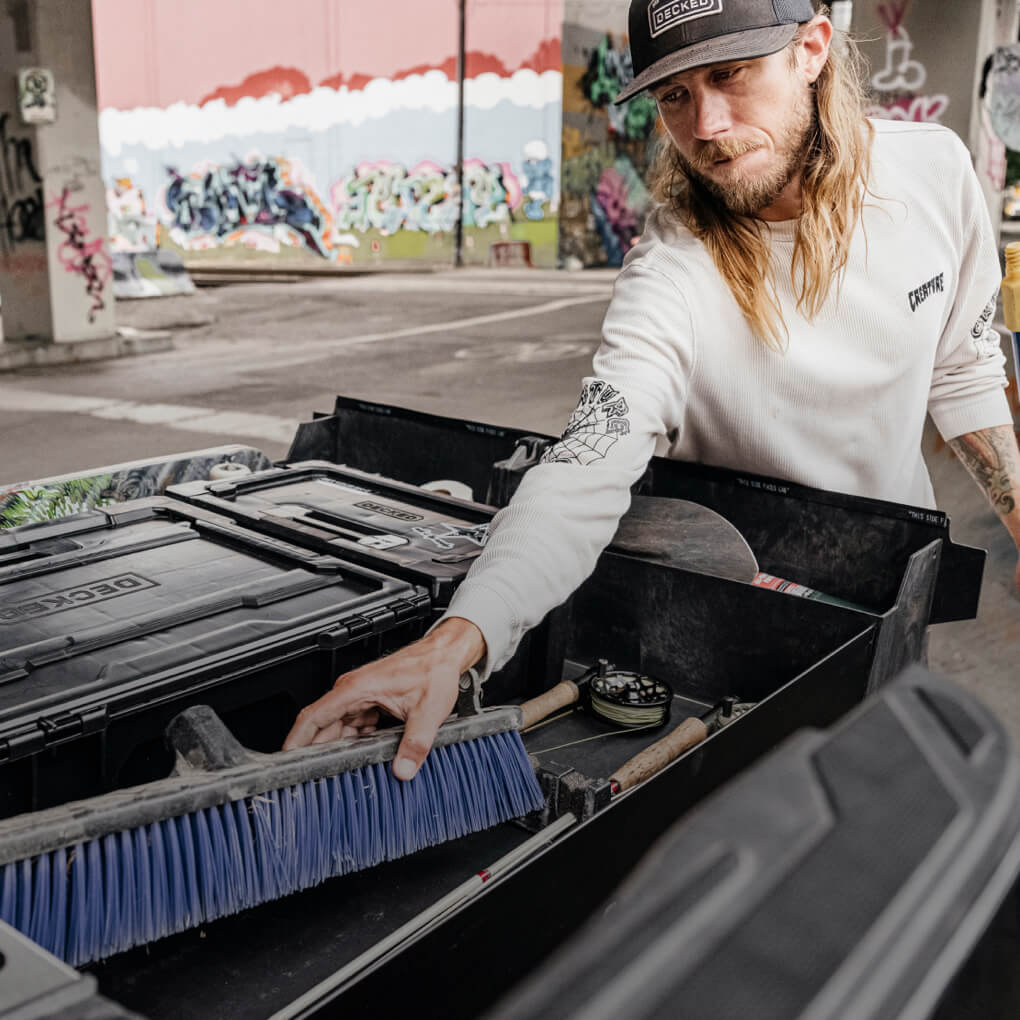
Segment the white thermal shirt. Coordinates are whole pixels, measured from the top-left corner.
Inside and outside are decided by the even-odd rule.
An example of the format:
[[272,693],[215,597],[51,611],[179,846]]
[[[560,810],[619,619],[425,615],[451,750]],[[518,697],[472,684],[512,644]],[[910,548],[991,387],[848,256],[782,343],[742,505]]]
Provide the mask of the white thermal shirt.
[[997,250],[982,192],[963,144],[953,132],[937,125],[875,120],[869,196],[851,245],[845,277],[812,323],[798,313],[791,272],[796,220],[766,225],[788,337],[788,350],[776,353],[755,337],[703,244],[661,211],[654,211],[619,275],[603,326],[603,340],[563,437],[525,477],[512,502],[495,516],[486,548],[453,598],[446,615],[467,618],[480,628],[487,643],[486,673],[505,664],[522,636],[588,576],[630,502],[630,486],[642,475],[660,436],[668,436],[670,457],[767,475],[822,489],[928,507],[935,506],[932,488],[920,449],[926,411],[945,439],[1011,422],[998,334],[991,325],[1000,278]]

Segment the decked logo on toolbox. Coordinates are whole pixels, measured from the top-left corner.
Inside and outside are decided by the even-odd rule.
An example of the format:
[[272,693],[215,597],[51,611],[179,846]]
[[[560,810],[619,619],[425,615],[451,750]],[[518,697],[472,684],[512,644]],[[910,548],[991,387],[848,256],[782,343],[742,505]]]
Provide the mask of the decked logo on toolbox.
[[375,512],[389,517],[398,520],[406,522],[413,522],[425,520],[422,515],[415,514],[405,510],[371,501],[362,501],[355,504],[355,506]]
[[14,603],[0,602],[0,624],[4,624],[42,617],[108,600],[158,586],[157,582],[151,581],[137,574],[127,573],[81,585]]
[[653,0],[648,9],[650,34],[654,38],[666,31],[688,21],[709,15],[721,13],[723,8],[722,0]]

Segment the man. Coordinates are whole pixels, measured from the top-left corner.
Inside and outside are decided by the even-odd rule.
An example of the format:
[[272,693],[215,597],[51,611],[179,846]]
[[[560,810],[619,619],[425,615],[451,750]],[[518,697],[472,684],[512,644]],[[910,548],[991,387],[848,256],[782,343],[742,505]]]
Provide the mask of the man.
[[455,701],[459,675],[474,664],[486,675],[509,658],[521,636],[586,578],[629,504],[629,487],[642,473],[660,435],[670,436],[672,456],[781,477],[807,485],[917,505],[935,505],[919,446],[926,410],[1020,542],[1020,461],[1008,406],[998,335],[989,327],[1000,279],[997,254],[980,188],[964,147],[953,133],[936,125],[866,121],[853,52],[830,52],[832,26],[807,0],[631,0],[630,38],[636,78],[619,99],[651,89],[669,139],[654,185],[661,203],[619,275],[591,376],[563,437],[525,478],[513,502],[496,517],[489,542],[441,621],[424,639],[391,656],[339,678],[333,691],[302,711],[285,745],[291,747],[372,731],[382,710],[407,722],[393,771],[401,780],[413,777]]

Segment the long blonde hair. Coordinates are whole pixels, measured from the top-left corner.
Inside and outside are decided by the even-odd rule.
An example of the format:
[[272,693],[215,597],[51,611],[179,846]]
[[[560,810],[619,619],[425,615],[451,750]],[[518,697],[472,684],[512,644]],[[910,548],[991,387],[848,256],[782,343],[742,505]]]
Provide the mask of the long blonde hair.
[[[810,321],[820,312],[835,281],[837,295],[845,272],[852,237],[861,212],[867,189],[873,128],[865,117],[865,91],[862,56],[849,38],[843,47],[830,47],[828,58],[812,88],[816,116],[807,139],[805,160],[802,171],[802,210],[797,225],[791,272],[798,311]],[[779,302],[770,252],[760,220],[730,212],[695,178],[688,176],[673,142],[665,135],[650,176],[653,197],[666,205],[704,243],[755,335],[771,348],[781,352],[788,345],[789,335]],[[790,45],[796,46],[812,22],[801,26]]]

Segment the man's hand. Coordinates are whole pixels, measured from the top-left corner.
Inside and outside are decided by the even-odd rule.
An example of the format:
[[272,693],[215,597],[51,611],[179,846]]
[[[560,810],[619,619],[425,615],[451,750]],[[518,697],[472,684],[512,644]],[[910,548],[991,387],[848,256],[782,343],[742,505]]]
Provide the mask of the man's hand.
[[453,617],[446,620],[426,637],[387,657],[340,676],[331,691],[301,711],[284,744],[284,750],[375,732],[381,710],[405,722],[405,731],[396,755],[393,772],[398,779],[409,780],[415,775],[430,750],[438,728],[451,712],[457,699],[460,675],[486,655],[486,646],[480,630],[467,620]]

